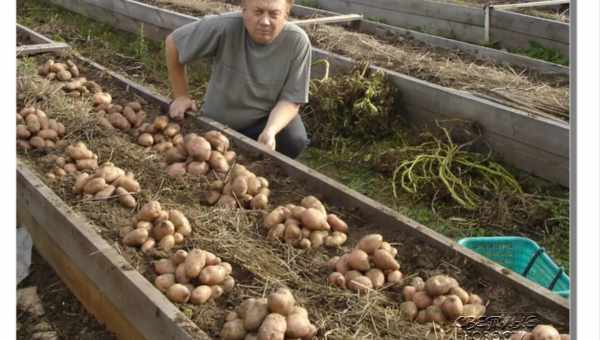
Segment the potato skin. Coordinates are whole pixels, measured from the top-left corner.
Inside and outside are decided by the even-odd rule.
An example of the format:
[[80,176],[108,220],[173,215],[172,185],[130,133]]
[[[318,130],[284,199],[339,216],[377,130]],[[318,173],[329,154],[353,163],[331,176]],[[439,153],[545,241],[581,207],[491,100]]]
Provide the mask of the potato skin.
[[239,319],[234,319],[225,323],[222,330],[219,337],[223,340],[244,340],[247,333],[244,327],[243,320],[238,318]]
[[227,274],[225,268],[219,265],[210,265],[203,268],[198,277],[199,281],[203,284],[208,285],[214,285],[219,284],[224,281]]
[[268,296],[268,300],[269,310],[274,313],[278,313],[286,317],[293,309],[295,304],[295,299],[289,289],[283,287],[278,289],[272,293]]
[[244,321],[244,327],[247,331],[252,332],[258,330],[261,325],[268,314],[269,314],[268,301],[265,297],[254,301],[250,303],[246,310]]
[[167,291],[167,296],[171,301],[179,303],[185,303],[189,300],[191,293],[189,289],[185,285],[178,283],[176,283],[169,287]]
[[285,334],[287,327],[287,323],[285,317],[280,314],[276,313],[271,313],[266,316],[258,331],[257,338],[259,340],[284,340]]
[[372,254],[374,251],[380,247],[383,241],[383,239],[382,235],[378,234],[369,234],[360,239],[356,247],[364,251],[368,254]]

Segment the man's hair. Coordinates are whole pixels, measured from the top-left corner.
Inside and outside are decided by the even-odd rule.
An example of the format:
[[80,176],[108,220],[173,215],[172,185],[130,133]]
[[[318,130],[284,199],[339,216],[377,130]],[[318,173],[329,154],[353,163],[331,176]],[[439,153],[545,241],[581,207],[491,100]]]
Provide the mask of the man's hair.
[[[294,4],[294,0],[286,0],[287,3],[290,9],[292,8]],[[240,0],[240,5],[242,5],[243,6],[246,0]]]

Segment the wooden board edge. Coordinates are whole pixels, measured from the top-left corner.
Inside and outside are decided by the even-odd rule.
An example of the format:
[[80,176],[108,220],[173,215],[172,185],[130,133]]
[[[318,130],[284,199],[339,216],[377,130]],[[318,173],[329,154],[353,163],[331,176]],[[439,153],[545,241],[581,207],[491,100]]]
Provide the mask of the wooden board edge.
[[[53,191],[42,182],[28,166],[18,160],[17,169],[17,202],[18,222],[30,231],[36,248],[52,266],[82,304],[121,339],[209,339],[208,335],[202,331],[146,279],[138,272],[134,270],[120,254],[93,230],[90,224],[81,216],[72,211]],[[56,215],[60,221],[56,224]]]
[[53,52],[59,52],[65,50],[70,49],[70,45],[63,43],[49,43],[45,44],[26,45],[18,46],[16,50],[16,56],[19,57],[32,55],[37,54]]

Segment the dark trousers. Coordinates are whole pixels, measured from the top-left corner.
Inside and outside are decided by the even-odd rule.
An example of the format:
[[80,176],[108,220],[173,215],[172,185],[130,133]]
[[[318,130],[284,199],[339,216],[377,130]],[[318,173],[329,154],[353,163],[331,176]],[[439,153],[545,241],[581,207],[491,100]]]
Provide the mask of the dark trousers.
[[[277,151],[291,158],[295,158],[299,156],[302,151],[308,146],[309,141],[305,127],[299,114],[289,123],[289,124],[276,135],[276,151]],[[250,127],[240,130],[239,132],[250,138],[257,140],[266,125],[268,117],[266,117]]]

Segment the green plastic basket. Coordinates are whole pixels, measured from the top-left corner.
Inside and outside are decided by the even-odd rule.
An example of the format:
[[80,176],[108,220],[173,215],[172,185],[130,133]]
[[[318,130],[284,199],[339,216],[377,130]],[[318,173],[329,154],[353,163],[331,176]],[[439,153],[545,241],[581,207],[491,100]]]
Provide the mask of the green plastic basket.
[[570,283],[569,278],[564,272],[548,255],[537,243],[527,238],[521,237],[472,237],[470,238],[464,238],[458,241],[459,244],[480,254],[501,265],[514,271],[563,297],[568,299],[570,295]]

